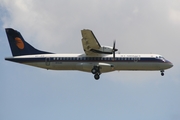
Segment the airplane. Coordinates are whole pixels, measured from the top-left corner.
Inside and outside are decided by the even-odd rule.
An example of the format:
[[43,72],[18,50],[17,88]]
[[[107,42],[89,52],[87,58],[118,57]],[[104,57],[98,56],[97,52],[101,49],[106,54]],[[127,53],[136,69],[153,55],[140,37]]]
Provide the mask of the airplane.
[[20,32],[11,28],[5,28],[5,32],[6,32],[9,43],[13,57],[8,57],[4,59],[6,60],[23,64],[37,67],[42,68],[49,70],[76,70],[80,71],[89,72],[93,74],[96,81],[97,80],[99,79],[101,74],[103,73],[115,71],[124,71],[122,70],[132,71],[136,70],[137,71],[160,71],[161,75],[164,76],[164,70],[171,68],[173,65],[170,61],[166,60],[162,55],[156,54],[116,54],[115,52],[119,50],[115,48],[115,42],[114,40],[113,47],[105,46],[100,45],[100,44],[92,31],[88,29],[85,29],[81,30],[82,38],[82,45],[85,53],[83,54],[57,54],[49,52],[39,50],[30,45],[29,43],[25,41]]

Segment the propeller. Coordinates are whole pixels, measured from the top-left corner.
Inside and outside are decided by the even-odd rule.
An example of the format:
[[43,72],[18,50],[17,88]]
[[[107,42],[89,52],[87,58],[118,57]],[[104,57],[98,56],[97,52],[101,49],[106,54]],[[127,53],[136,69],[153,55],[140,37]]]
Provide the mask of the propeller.
[[115,60],[115,52],[119,50],[115,48],[116,41],[114,41],[113,46],[112,52],[113,56],[113,60]]

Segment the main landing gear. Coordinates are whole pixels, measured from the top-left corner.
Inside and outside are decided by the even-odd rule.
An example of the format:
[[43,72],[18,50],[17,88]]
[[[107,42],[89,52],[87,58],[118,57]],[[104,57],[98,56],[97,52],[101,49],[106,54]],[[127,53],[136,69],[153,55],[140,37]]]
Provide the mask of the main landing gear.
[[161,76],[164,76],[164,70],[159,71],[161,72]]
[[100,77],[100,67],[98,66],[94,66],[91,71],[92,73],[93,75],[94,73],[94,77],[97,81]]

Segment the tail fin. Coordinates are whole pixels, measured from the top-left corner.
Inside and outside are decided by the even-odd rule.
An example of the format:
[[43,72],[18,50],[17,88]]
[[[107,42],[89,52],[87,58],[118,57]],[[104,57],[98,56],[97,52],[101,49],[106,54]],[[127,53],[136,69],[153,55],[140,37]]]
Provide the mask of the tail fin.
[[20,33],[20,32],[17,31],[11,28],[7,28],[5,29],[9,43],[11,50],[13,56],[28,55],[37,54],[53,54],[51,53],[38,50],[25,41]]

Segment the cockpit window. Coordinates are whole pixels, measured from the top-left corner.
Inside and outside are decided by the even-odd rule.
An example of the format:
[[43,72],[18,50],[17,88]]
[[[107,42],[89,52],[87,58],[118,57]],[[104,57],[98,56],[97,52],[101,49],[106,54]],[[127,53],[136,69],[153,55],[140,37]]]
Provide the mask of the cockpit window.
[[156,56],[156,59],[160,59],[164,61],[166,59],[164,57],[160,56]]
[[158,59],[164,58],[161,56],[156,56],[157,60]]
[[163,56],[159,56],[160,60],[162,57]]

